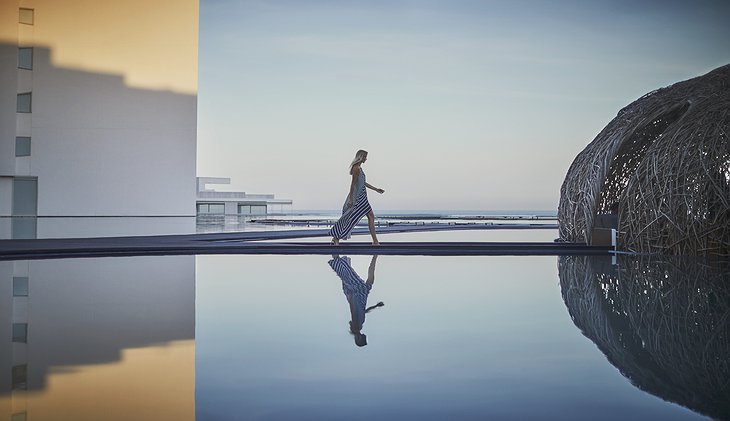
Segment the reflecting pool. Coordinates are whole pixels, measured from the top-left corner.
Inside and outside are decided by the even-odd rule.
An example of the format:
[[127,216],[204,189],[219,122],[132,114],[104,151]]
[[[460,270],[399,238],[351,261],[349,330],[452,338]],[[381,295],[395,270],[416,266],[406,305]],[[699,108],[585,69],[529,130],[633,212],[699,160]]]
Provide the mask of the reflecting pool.
[[563,298],[576,325],[635,386],[666,400],[675,402],[716,419],[730,419],[730,263],[726,261],[705,262],[683,258],[657,258],[618,256],[617,264],[611,264],[610,258],[589,258],[574,256],[560,257],[560,276]]
[[195,419],[195,256],[173,256],[168,257],[109,258],[61,260],[0,261],[0,335],[3,339],[0,354],[0,419],[37,420]]
[[566,256],[485,256],[477,257],[208,255],[17,261],[0,262],[0,335],[5,338],[0,354],[0,419],[270,420],[413,419],[622,419],[627,420],[728,418],[730,397],[730,265],[620,257],[616,260]]

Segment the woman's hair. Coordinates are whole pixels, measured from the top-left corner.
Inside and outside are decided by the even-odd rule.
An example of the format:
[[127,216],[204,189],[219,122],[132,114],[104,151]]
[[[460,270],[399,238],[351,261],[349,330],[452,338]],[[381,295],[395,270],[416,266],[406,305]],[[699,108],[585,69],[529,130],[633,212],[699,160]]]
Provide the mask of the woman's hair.
[[361,347],[367,345],[367,336],[361,333],[359,329],[362,329],[362,325],[356,325],[351,321],[349,322],[350,328],[350,332],[354,337],[355,342],[357,346]]
[[352,173],[352,167],[363,162],[363,161],[368,154],[368,152],[364,150],[358,150],[354,158],[349,167],[350,173]]
[[367,338],[365,334],[355,334],[355,344],[360,347],[366,346],[367,344]]

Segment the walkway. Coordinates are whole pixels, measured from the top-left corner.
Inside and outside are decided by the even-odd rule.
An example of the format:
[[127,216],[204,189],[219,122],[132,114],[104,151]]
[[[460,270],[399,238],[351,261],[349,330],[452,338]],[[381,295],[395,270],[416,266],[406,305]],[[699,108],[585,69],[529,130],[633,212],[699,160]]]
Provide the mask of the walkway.
[[[306,238],[328,237],[328,230],[322,229],[308,230],[297,230],[153,236],[62,239],[16,240],[0,240],[0,260],[117,256],[205,254],[296,254],[425,255],[444,256],[467,255],[570,255],[608,254],[609,248],[575,243],[537,242],[382,242],[378,247],[366,242],[344,242],[338,246],[330,245],[328,241],[321,242],[273,242],[264,240],[292,240]],[[454,226],[441,227],[429,226],[384,227],[378,229],[378,233],[411,232],[454,230]],[[355,229],[352,235],[368,235],[367,229]]]

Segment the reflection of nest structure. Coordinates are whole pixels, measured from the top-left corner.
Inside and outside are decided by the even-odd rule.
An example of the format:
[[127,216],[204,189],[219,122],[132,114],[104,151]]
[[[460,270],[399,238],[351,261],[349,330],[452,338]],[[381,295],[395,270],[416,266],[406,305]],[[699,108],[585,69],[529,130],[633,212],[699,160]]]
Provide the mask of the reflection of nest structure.
[[638,388],[706,415],[722,419],[730,419],[730,262],[709,265],[687,260],[619,259],[618,269],[607,260],[582,256],[562,256],[559,261],[559,274],[563,298],[573,321],[583,334],[595,343],[613,365]]
[[707,254],[730,255],[730,123],[730,64],[702,76],[651,92],[623,109],[573,161],[562,187],[558,215],[560,222],[560,237],[565,240],[590,242],[597,215],[618,212],[619,243],[623,247],[633,251],[675,254]]

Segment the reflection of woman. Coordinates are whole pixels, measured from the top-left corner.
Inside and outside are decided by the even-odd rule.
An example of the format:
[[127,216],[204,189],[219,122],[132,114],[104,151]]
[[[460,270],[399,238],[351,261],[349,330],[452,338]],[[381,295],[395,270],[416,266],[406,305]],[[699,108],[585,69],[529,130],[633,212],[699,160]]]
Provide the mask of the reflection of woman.
[[374,246],[379,244],[375,231],[374,220],[375,219],[373,211],[368,201],[366,188],[369,188],[381,194],[385,191],[367,183],[365,174],[360,166],[366,162],[368,153],[363,150],[359,150],[350,165],[350,173],[352,178],[349,192],[342,210],[342,215],[332,228],[328,234],[333,237],[332,244],[338,245],[341,239],[348,239],[352,230],[362,217],[367,215],[369,229]]
[[369,267],[367,280],[363,281],[351,266],[349,257],[345,256],[341,257],[333,254],[333,258],[328,263],[341,279],[343,291],[349,304],[351,314],[350,331],[354,336],[356,345],[361,346],[367,346],[366,335],[361,333],[362,328],[365,320],[365,314],[372,309],[383,305],[382,301],[374,306],[366,309],[367,298],[374,282],[375,268],[377,255],[373,256]]

